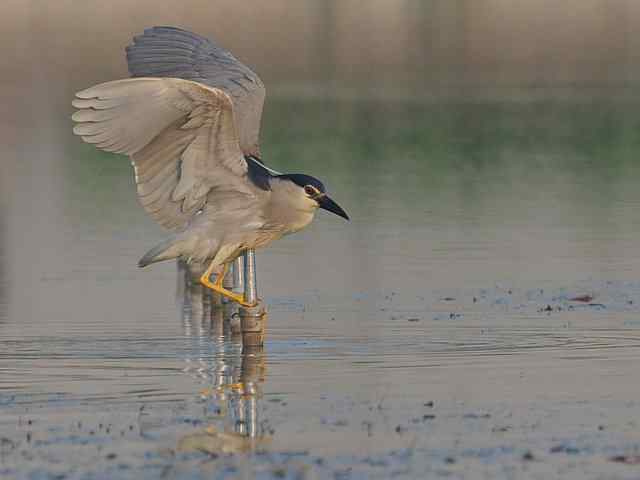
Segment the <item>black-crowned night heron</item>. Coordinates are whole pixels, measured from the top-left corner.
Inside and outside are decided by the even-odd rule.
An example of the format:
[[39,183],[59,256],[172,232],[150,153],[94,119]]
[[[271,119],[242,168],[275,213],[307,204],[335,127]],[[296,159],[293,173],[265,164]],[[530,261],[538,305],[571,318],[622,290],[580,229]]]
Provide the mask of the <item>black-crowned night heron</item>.
[[72,117],[75,122],[74,133],[105,151],[130,155],[133,164],[139,199],[146,211],[159,223],[175,233],[152,249],[138,262],[141,267],[160,261],[178,258],[205,266],[200,282],[215,291],[247,307],[253,306],[244,301],[243,297],[223,288],[223,281],[231,263],[247,249],[262,247],[283,236],[300,230],[311,222],[317,209],[322,208],[348,219],[346,212],[327,195],[324,185],[314,177],[303,174],[282,174],[268,168],[262,163],[258,144],[260,121],[265,95],[264,85],[256,74],[221,47],[198,35],[173,27],[154,27],[137,36],[126,50],[129,70],[133,78],[103,83],[77,93],[72,105],[78,109]]

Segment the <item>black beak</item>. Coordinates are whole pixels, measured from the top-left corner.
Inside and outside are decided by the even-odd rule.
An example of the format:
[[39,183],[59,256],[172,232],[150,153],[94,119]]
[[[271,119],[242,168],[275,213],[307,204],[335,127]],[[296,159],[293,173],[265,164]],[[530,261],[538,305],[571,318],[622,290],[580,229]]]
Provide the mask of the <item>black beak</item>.
[[331,198],[326,195],[324,195],[316,200],[318,203],[320,208],[324,209],[337,215],[342,217],[347,220],[349,220],[349,217],[345,211],[335,202]]

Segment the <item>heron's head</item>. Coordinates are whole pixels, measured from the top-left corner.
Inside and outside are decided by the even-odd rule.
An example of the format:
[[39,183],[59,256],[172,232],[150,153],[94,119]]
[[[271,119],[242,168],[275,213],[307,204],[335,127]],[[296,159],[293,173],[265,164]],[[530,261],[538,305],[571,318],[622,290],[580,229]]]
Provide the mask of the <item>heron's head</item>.
[[344,219],[349,220],[347,213],[334,201],[327,195],[325,187],[319,180],[311,176],[303,174],[283,174],[276,177],[289,183],[288,194],[294,196],[293,200],[295,204],[306,210],[314,210],[318,208],[326,210],[344,218]]

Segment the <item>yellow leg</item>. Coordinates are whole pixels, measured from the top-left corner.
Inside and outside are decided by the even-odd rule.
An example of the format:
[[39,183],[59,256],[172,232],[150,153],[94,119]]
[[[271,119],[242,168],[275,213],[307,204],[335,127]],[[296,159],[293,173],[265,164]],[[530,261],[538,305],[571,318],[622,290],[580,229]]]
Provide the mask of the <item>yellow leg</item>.
[[223,271],[219,274],[216,277],[216,279],[214,283],[217,287],[222,287],[225,278],[228,272],[229,268],[229,264],[227,263],[223,265]]
[[214,265],[213,261],[200,279],[201,283],[211,289],[245,307],[254,307],[256,304],[250,304],[244,301],[244,296],[235,293],[226,289],[222,286],[225,277],[229,269],[229,263],[224,264],[222,272],[217,275],[215,282],[211,283],[210,278]]

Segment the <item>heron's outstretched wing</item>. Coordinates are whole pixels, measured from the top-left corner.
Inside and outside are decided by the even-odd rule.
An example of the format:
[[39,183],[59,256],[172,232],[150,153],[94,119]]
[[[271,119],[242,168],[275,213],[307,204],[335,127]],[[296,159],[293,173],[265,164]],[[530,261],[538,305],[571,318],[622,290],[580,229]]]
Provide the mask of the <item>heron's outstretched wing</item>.
[[221,203],[230,196],[243,196],[249,202],[254,199],[256,190],[247,176],[248,165],[239,146],[232,101],[224,91],[190,81],[172,78],[135,78],[104,83],[77,93],[72,105],[78,109],[72,117],[75,122],[74,133],[105,151],[130,155],[134,164],[138,192],[142,206],[162,225],[173,230],[183,228],[198,210],[219,198]]
[[261,117],[265,96],[265,88],[259,77],[250,69],[235,58],[231,53],[204,37],[175,27],[154,27],[144,31],[142,35],[136,36],[126,50],[129,72],[134,77],[170,77],[191,80],[225,91],[233,100],[236,124],[238,131],[240,147],[244,154],[259,156],[259,134]]

